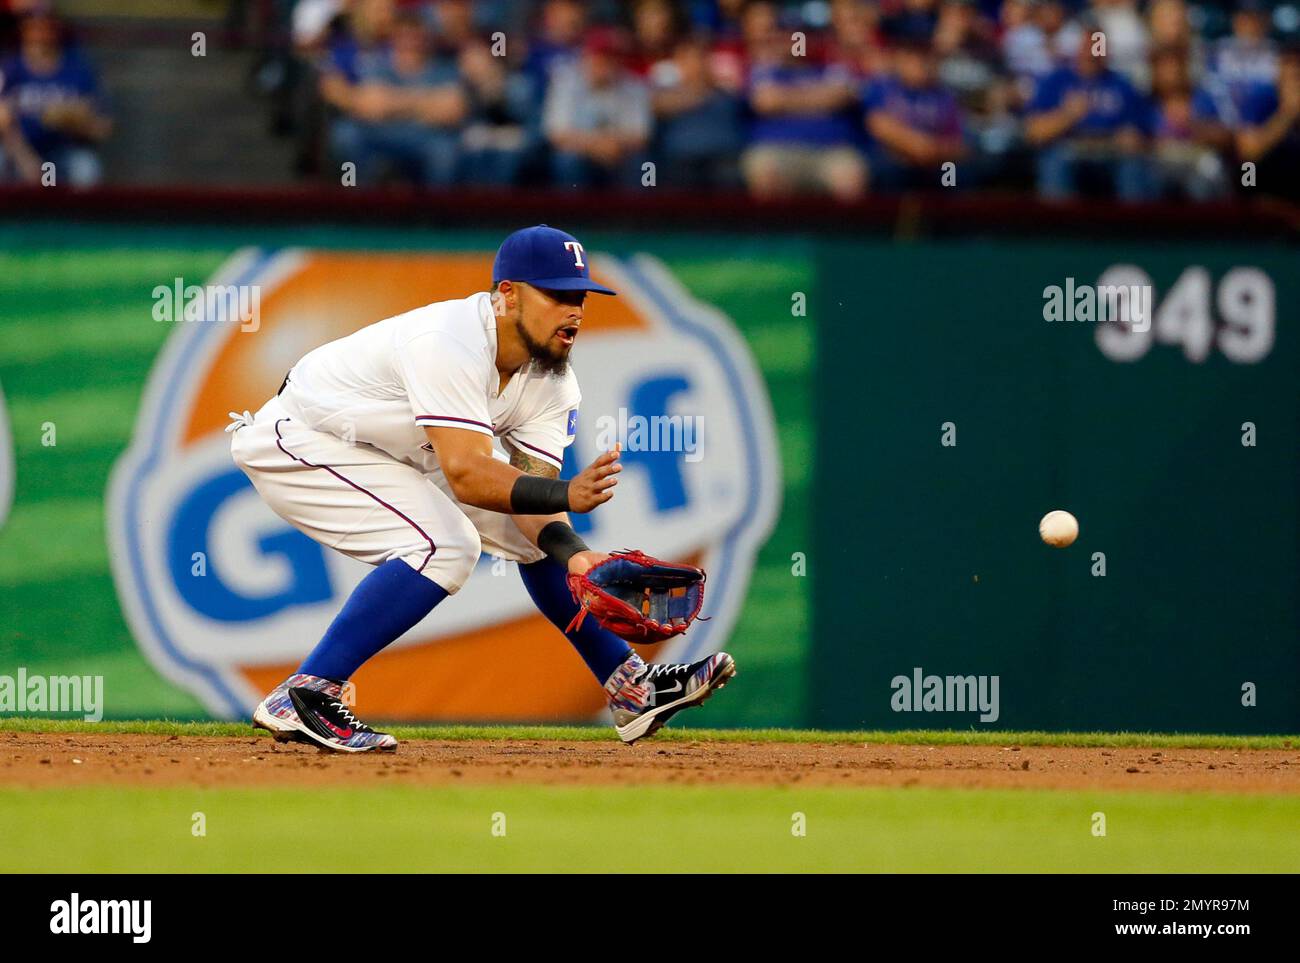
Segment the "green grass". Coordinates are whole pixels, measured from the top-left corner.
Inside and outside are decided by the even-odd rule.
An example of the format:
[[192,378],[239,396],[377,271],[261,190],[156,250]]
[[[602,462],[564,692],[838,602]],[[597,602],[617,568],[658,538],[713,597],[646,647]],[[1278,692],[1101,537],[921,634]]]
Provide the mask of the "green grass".
[[[0,872],[253,872],[608,871],[973,872],[1294,872],[1300,869],[1300,797],[906,789],[764,789],[680,787],[576,788],[496,787],[252,790],[152,789],[0,790]],[[671,859],[624,844],[647,838],[671,842]],[[1095,812],[1105,813],[1106,836],[1092,836]],[[806,836],[793,835],[797,814],[804,815]],[[200,812],[207,835],[192,834]]]
[[[982,746],[1064,746],[1092,748],[1223,749],[1286,749],[1300,746],[1300,736],[1249,736],[1200,734],[1012,732],[975,730],[826,731],[772,728],[754,729],[711,729],[665,728],[656,735],[656,741],[688,742],[699,741],[736,743],[773,742],[838,744],[849,743]],[[212,736],[233,737],[250,735],[248,723],[210,722],[186,722],[159,720],[87,722],[79,719],[64,720],[28,717],[0,717],[0,732],[28,732]],[[617,738],[609,726],[481,725],[398,725],[384,727],[400,739],[535,741],[613,741]]]

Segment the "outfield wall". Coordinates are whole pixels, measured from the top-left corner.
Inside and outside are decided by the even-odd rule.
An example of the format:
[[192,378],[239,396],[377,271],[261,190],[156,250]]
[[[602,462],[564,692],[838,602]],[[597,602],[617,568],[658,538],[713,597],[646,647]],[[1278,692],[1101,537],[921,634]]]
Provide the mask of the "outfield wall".
[[[1296,257],[1288,246],[1071,244],[950,240],[906,244],[751,232],[697,237],[669,231],[583,231],[603,276],[629,291],[615,306],[598,304],[576,363],[585,391],[576,455],[590,456],[600,416],[668,414],[703,417],[702,453],[644,451],[629,468],[624,511],[593,519],[592,541],[698,558],[710,567],[709,622],[690,633],[694,645],[733,651],[743,675],[697,717],[705,725],[1142,729],[1277,732],[1300,730],[1297,579]],[[0,223],[0,376],[13,432],[14,505],[0,533],[0,673],[103,675],[108,717],[237,715],[241,704],[305,652],[360,573],[275,523],[224,459],[225,412],[258,406],[302,350],[391,312],[483,285],[498,230],[161,227]],[[486,558],[468,590],[357,678],[360,709],[389,719],[592,719],[600,702],[568,646],[529,617],[512,572]],[[1124,361],[1098,347],[1096,322],[1044,322],[1042,290],[1051,284],[1092,283],[1114,264],[1135,264],[1151,274],[1158,307],[1179,292],[1142,357]],[[262,295],[259,329],[155,318],[155,290],[176,280],[256,285]],[[900,712],[896,677],[928,674],[999,677],[997,719],[966,712]],[[1051,551],[1036,540],[1037,517],[1056,506],[1076,512],[1084,533],[1071,550]],[[1230,298],[1273,288],[1273,341],[1254,359],[1263,314]],[[1242,706],[1244,683],[1256,684],[1255,706]],[[1241,445],[1244,422],[1255,424],[1254,446]],[[1093,575],[1095,552],[1105,552],[1106,575]],[[954,426],[956,446],[942,445],[945,421]]]
[[[13,223],[1,226],[0,373],[14,435],[15,506],[0,534],[0,675],[103,675],[107,717],[240,715],[308,651],[364,570],[289,528],[266,509],[228,457],[227,411],[257,410],[300,354],[372,320],[486,287],[498,232],[96,227]],[[623,293],[591,312],[578,362],[585,399],[565,471],[594,457],[605,420],[634,433],[637,418],[699,421],[700,430],[631,440],[619,500],[575,524],[594,544],[646,550],[699,561],[710,571],[707,616],[685,639],[645,651],[646,656],[674,660],[737,644],[748,684],[700,720],[719,725],[798,725],[805,719],[806,579],[790,576],[789,556],[807,543],[811,332],[788,325],[790,289],[811,289],[811,257],[799,242],[735,240],[730,247],[648,235],[586,235],[595,274]],[[579,720],[599,718],[603,696],[572,649],[532,609],[511,564],[485,556],[467,588],[357,675],[359,709],[376,718],[411,720]],[[258,324],[217,317],[189,292],[195,286],[257,292]]]
[[[954,241],[940,243],[827,245],[817,252],[816,509],[811,723],[823,726],[1271,732],[1300,731],[1300,623],[1297,616],[1297,506],[1300,477],[1300,265],[1295,248],[1241,245]],[[1075,287],[1100,284],[1152,285],[1150,328],[1145,333],[1087,320],[1045,320],[1045,289]],[[998,677],[1000,713],[994,722],[947,701],[947,676]],[[1049,549],[1035,537],[1039,517],[1059,507],[1078,515],[1082,534],[1068,550]],[[945,701],[925,698],[932,676],[943,677]]]

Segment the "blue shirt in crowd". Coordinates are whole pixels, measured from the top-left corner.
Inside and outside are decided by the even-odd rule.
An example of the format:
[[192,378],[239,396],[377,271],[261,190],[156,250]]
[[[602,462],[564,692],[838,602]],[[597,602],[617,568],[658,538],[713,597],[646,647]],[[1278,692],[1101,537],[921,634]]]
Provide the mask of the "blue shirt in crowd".
[[85,60],[72,51],[65,51],[57,68],[49,74],[40,75],[31,71],[20,56],[14,56],[0,65],[0,96],[12,103],[16,110],[24,137],[37,154],[44,157],[76,142],[74,138],[60,131],[46,127],[41,118],[47,108],[62,101],[81,98],[99,102],[99,86],[93,70]]
[[388,86],[401,88],[426,89],[458,84],[460,76],[457,66],[453,62],[431,57],[421,70],[414,74],[400,73],[394,65],[391,52],[383,56],[359,58],[355,64],[357,82],[382,84]]
[[714,91],[697,106],[658,121],[657,144],[666,156],[683,159],[720,156],[738,151],[743,144],[741,105],[733,96],[721,91]]
[[1212,49],[1207,65],[1209,77],[1224,86],[1238,107],[1262,85],[1270,84],[1277,73],[1277,49],[1270,41],[1252,42],[1231,36],[1220,40]]
[[1070,133],[1075,136],[1105,136],[1113,134],[1126,127],[1132,127],[1149,132],[1151,116],[1149,102],[1122,75],[1107,69],[1090,78],[1084,78],[1070,66],[1055,71],[1038,82],[1027,111],[1032,115],[1060,109],[1070,92],[1081,91],[1088,97],[1089,111]]
[[[1240,110],[1241,121],[1251,127],[1263,125],[1275,115],[1280,105],[1277,88],[1272,83],[1258,83],[1251,86],[1243,97]],[[1280,152],[1289,155],[1300,154],[1300,125],[1293,124],[1272,153]]]
[[539,103],[544,99],[546,91],[552,77],[557,71],[580,61],[580,49],[575,47],[557,44],[542,38],[536,38],[529,43],[526,57],[522,66],[523,73],[528,77]]
[[[853,143],[856,139],[856,126],[850,111],[796,114],[755,115],[750,130],[750,142],[756,144],[790,144],[815,147],[826,147]],[[756,68],[751,75],[749,89],[751,96],[756,87],[769,84],[787,87],[809,86],[847,77],[843,69],[835,66],[770,66]]]
[[866,115],[880,111],[912,128],[934,137],[956,137],[962,134],[961,116],[958,104],[953,94],[943,87],[936,85],[920,88],[909,87],[893,77],[886,77],[868,83],[864,91],[863,110]]
[[388,68],[391,56],[391,47],[386,42],[363,46],[354,38],[344,36],[331,45],[326,56],[326,62],[322,68],[326,72],[340,73],[349,84],[357,84],[364,80],[377,81]]

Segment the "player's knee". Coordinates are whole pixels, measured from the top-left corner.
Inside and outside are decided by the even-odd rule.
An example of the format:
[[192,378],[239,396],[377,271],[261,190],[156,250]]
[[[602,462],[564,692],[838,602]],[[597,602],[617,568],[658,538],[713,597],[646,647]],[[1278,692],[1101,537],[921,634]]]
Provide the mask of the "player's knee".
[[468,526],[466,531],[461,534],[457,541],[457,556],[465,559],[470,569],[476,565],[482,550],[480,535],[472,526]]
[[463,519],[462,523],[436,535],[436,545],[427,565],[423,566],[422,572],[439,583],[450,592],[454,593],[468,580],[476,566],[481,553],[481,539],[477,530],[468,519]]
[[474,525],[466,518],[462,525],[458,526],[446,547],[447,552],[463,570],[465,580],[476,566],[482,550],[481,537]]

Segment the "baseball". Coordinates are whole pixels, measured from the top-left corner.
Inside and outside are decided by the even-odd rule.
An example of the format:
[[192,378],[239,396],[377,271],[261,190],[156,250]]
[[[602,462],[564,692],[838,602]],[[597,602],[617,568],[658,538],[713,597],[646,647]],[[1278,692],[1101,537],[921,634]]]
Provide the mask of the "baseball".
[[1076,539],[1079,533],[1079,525],[1077,520],[1071,513],[1061,510],[1055,510],[1046,514],[1041,520],[1039,526],[1039,533],[1042,541],[1051,546],[1061,548],[1071,545]]

